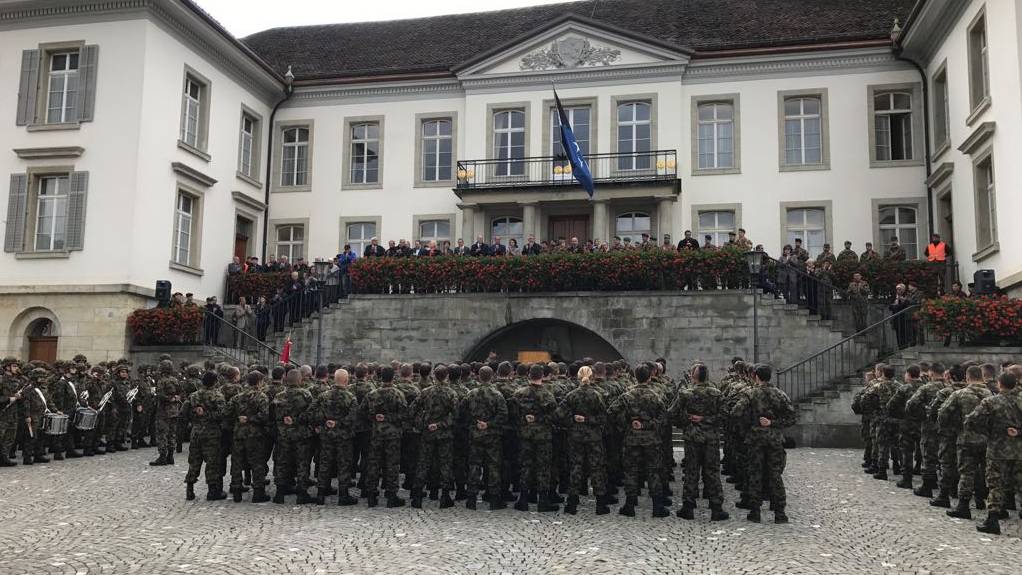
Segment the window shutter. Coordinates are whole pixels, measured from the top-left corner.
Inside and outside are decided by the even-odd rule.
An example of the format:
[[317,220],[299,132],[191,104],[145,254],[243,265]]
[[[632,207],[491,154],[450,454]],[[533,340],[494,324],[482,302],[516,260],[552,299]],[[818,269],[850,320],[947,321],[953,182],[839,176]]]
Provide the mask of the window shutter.
[[93,121],[95,100],[98,57],[98,45],[85,45],[81,51],[79,61],[79,87],[77,95],[78,101],[76,107],[78,111],[78,122]]
[[70,188],[66,224],[66,250],[82,250],[84,246],[84,232],[86,213],[86,204],[89,172],[72,172],[70,176]]
[[16,125],[24,126],[35,122],[36,108],[39,75],[40,55],[40,50],[24,50],[23,53],[17,109],[17,116]]
[[28,174],[11,174],[11,180],[5,237],[4,251],[10,253],[21,252],[24,248],[24,237],[27,214]]

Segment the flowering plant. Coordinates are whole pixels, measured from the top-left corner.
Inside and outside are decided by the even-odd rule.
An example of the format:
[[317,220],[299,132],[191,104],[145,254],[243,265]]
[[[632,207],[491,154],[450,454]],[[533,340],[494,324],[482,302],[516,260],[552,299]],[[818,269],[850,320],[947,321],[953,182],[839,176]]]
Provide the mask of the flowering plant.
[[204,317],[202,308],[192,306],[182,307],[142,309],[135,310],[128,316],[127,323],[135,344],[142,345],[196,344],[199,340]]
[[934,331],[940,335],[962,337],[968,340],[984,340],[993,339],[1013,341],[1022,341],[1022,300],[1005,297],[985,297],[961,298],[945,296],[928,300],[923,304],[918,316]]
[[228,297],[226,303],[237,303],[239,297],[245,297],[249,304],[256,302],[260,296],[265,296],[268,300],[272,298],[278,287],[286,287],[290,281],[290,272],[281,272],[249,273],[230,274],[227,280],[228,284]]

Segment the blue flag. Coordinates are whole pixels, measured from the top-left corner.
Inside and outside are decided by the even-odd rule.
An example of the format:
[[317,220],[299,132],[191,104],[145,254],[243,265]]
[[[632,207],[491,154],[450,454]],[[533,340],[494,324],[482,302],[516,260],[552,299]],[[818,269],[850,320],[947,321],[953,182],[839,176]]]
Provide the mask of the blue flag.
[[590,168],[577,142],[572,130],[566,113],[554,89],[555,101],[559,116],[560,124],[561,143],[571,165],[574,179],[578,181],[588,194],[591,199],[594,195],[594,182]]

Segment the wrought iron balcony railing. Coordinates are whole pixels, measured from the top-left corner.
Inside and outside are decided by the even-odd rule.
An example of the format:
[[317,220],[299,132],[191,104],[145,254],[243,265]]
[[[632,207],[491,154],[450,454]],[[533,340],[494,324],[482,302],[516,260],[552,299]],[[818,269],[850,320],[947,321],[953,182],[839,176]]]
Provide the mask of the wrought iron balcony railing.
[[[512,188],[536,186],[578,185],[573,177],[571,165],[565,157],[548,157],[502,159],[465,160],[457,163],[457,189],[494,188]],[[591,154],[586,158],[596,184],[607,183],[669,181],[677,179],[676,150],[660,150],[648,152]]]

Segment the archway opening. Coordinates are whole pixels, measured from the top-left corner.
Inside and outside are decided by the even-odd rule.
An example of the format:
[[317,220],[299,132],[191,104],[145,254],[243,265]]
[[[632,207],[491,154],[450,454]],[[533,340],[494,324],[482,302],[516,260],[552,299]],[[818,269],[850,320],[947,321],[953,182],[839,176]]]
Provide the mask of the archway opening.
[[51,319],[45,317],[36,319],[29,324],[26,332],[26,336],[28,340],[28,361],[39,360],[52,363],[56,360],[57,352],[58,338],[55,325]]
[[622,358],[621,354],[605,339],[591,330],[570,322],[556,319],[533,319],[512,324],[494,331],[477,343],[466,356],[466,361],[486,361],[492,351],[499,360],[508,360],[535,361],[548,358],[552,360],[569,362],[588,357],[601,361],[614,361]]

